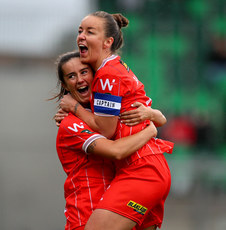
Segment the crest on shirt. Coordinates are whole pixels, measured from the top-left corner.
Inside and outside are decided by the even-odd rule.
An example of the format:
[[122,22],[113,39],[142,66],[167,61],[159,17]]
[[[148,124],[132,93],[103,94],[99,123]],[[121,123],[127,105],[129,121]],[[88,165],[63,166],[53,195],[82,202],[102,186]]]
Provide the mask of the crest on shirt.
[[129,73],[130,69],[126,63],[121,60],[119,60],[122,65],[126,68]]
[[95,133],[87,129],[84,130],[82,130],[81,133],[86,133],[90,134]]

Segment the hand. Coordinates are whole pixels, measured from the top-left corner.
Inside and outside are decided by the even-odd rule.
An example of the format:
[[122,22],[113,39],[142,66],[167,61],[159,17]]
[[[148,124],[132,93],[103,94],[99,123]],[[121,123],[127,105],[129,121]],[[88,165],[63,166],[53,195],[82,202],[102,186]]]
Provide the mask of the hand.
[[59,104],[62,110],[64,110],[66,112],[72,112],[73,114],[75,106],[77,103],[77,101],[70,95],[72,94],[66,94],[68,95],[64,95],[60,102],[60,104]]
[[62,120],[67,116],[68,116],[68,113],[67,113],[63,110],[60,108],[54,117],[55,123],[56,121],[56,126],[59,127]]
[[137,107],[137,109],[132,110],[124,112],[121,115],[120,113],[120,117],[121,123],[123,123],[129,126],[133,126],[138,124],[146,120],[150,119],[150,109],[152,108],[144,106],[143,104],[139,102],[136,102],[131,105],[133,107]]

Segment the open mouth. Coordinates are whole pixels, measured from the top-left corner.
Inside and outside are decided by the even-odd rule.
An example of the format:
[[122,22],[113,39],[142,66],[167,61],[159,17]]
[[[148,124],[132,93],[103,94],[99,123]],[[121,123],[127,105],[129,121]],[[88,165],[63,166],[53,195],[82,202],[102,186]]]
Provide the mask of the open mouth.
[[82,53],[86,53],[88,50],[88,48],[84,45],[79,45],[80,52]]
[[77,89],[79,93],[83,94],[88,92],[89,87],[87,86],[83,86]]

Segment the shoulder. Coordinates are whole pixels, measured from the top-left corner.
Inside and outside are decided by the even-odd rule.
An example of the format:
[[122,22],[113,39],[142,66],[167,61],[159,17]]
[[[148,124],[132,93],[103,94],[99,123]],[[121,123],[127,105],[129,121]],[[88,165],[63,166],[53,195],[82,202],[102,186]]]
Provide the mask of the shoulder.
[[84,129],[85,129],[89,128],[87,124],[77,117],[71,114],[68,115],[68,116],[64,118],[60,125],[59,130],[59,131],[62,135],[63,133],[72,134],[74,135],[79,133]]
[[61,128],[65,126],[70,125],[76,122],[77,123],[82,121],[82,120],[72,114],[69,114],[68,116],[64,118],[61,122],[60,127]]
[[121,60],[120,56],[117,56],[116,58],[108,60],[105,64],[102,64],[102,65],[98,71],[96,72],[96,76],[100,77],[107,74],[109,76],[113,76],[115,77],[117,75],[124,74],[124,72],[129,72],[129,69],[127,65],[124,61]]

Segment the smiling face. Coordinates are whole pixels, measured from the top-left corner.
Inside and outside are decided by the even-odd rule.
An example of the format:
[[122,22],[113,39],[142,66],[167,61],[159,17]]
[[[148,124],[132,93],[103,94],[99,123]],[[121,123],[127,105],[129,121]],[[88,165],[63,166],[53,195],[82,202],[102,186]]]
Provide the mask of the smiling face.
[[112,37],[108,38],[105,37],[104,24],[104,19],[94,16],[89,15],[83,19],[79,28],[77,39],[77,44],[79,48],[80,52],[81,61],[85,63],[89,63],[93,68],[96,71],[101,64],[104,59],[110,55],[111,55],[111,51],[110,48],[113,42],[113,38]]
[[64,75],[64,83],[62,83],[62,85],[66,90],[70,92],[73,98],[74,98],[85,107],[89,105],[89,101],[91,93],[91,84],[93,80],[93,74],[92,70],[89,65],[81,63],[80,59],[78,58],[72,58],[64,64],[63,64],[62,68]]

